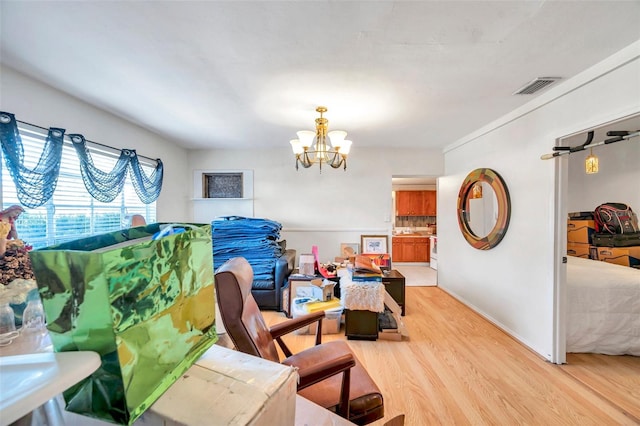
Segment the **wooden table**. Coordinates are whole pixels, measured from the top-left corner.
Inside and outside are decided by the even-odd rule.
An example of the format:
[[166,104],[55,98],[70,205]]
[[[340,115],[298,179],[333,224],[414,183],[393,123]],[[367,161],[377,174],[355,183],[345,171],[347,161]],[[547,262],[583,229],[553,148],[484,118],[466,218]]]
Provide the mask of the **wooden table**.
[[[347,339],[374,340],[378,339],[378,313],[366,310],[355,310],[345,309],[345,334]],[[382,281],[387,292],[398,304],[402,310],[401,316],[405,316],[405,278],[401,273],[396,270],[391,270],[389,273],[384,275]]]

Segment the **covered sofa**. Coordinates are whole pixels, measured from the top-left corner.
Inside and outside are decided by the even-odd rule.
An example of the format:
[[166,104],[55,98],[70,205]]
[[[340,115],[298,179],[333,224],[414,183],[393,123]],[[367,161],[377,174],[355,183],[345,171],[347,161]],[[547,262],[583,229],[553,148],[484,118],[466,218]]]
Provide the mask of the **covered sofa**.
[[280,239],[281,224],[272,220],[260,218],[249,218],[237,216],[219,217],[212,222],[213,263],[215,271],[229,259],[236,257],[245,257],[252,267],[254,272],[254,280],[252,286],[252,295],[261,309],[282,311],[282,288],[287,284],[288,278],[295,266],[296,249],[286,249],[286,241]]

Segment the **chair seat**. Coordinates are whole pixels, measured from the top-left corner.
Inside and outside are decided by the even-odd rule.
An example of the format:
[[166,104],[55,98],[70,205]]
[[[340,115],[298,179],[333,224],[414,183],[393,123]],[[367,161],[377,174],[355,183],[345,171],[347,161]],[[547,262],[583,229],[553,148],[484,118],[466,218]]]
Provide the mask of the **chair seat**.
[[275,287],[275,282],[272,278],[267,280],[254,280],[253,282],[252,289],[265,290],[273,290]]
[[[377,386],[363,367],[357,358],[353,354],[356,364],[352,369],[350,391],[350,413],[349,420],[357,424],[366,424],[373,420],[382,418],[384,414],[384,407],[382,394]],[[341,387],[342,375],[336,375],[297,392],[302,396],[331,411],[335,412],[339,403],[339,392],[335,391]],[[352,352],[346,342],[340,341],[331,341],[323,344],[331,347],[334,353]],[[284,360],[282,364],[287,364],[294,356]],[[297,364],[298,368],[304,368],[304,365]]]

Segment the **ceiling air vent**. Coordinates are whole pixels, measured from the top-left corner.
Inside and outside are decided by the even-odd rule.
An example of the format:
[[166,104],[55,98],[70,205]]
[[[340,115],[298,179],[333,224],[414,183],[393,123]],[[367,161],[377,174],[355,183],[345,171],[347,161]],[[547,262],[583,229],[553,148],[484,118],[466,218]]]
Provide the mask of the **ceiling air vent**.
[[535,93],[561,79],[560,77],[538,77],[521,88],[512,94],[515,95],[527,95]]

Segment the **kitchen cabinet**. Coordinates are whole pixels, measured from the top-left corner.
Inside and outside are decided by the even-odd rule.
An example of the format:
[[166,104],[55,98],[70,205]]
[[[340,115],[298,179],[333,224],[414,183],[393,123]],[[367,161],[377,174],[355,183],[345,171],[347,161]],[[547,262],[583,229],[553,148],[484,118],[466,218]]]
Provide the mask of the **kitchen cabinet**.
[[397,216],[419,216],[423,209],[423,198],[422,191],[398,191],[396,194],[396,204]]
[[400,238],[397,238],[393,237],[392,240],[392,262],[397,261],[402,261],[398,259],[404,258],[403,250],[402,250],[404,246],[401,242]]
[[396,216],[436,216],[436,191],[396,191]]
[[423,191],[424,201],[424,211],[426,216],[436,216],[437,207],[436,202],[436,191]]
[[429,262],[429,247],[430,241],[428,237],[414,236],[401,236],[392,238],[392,262]]

